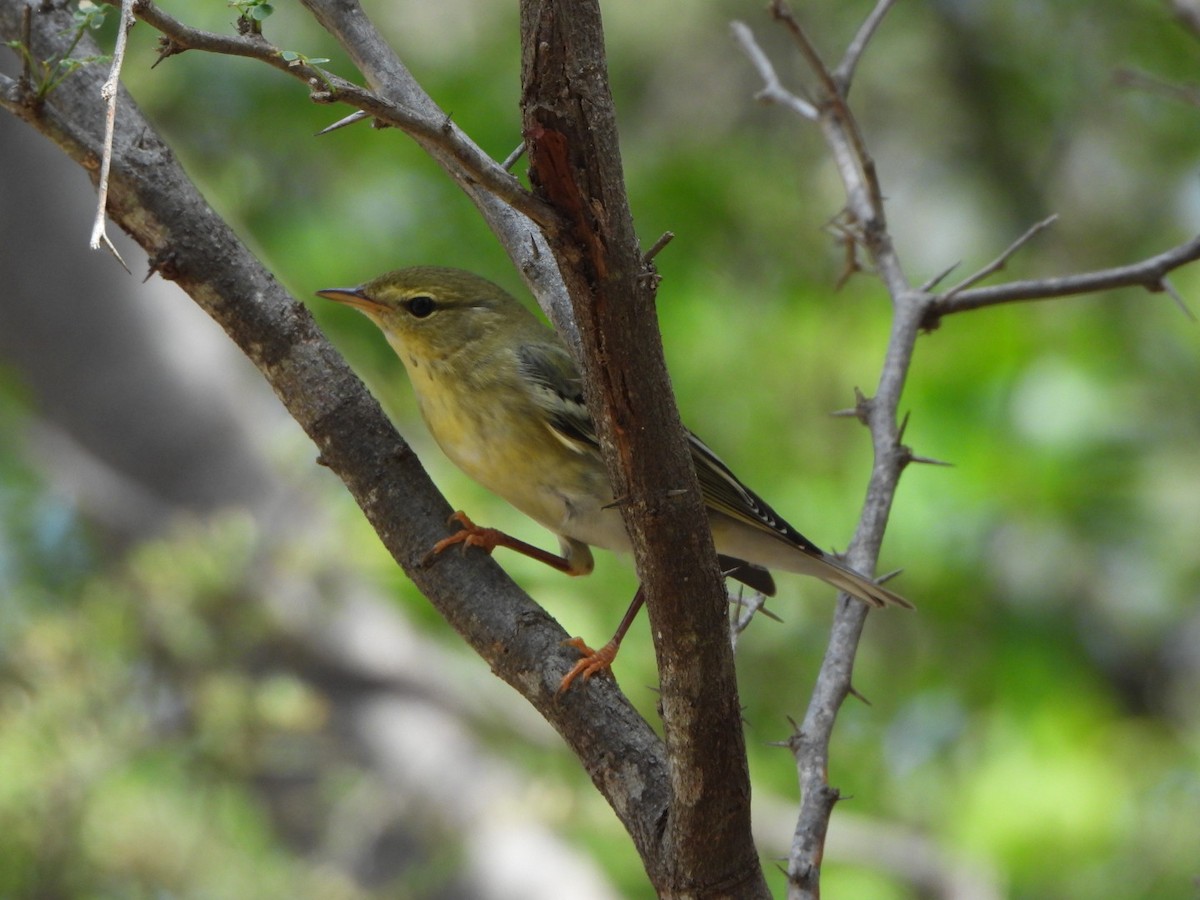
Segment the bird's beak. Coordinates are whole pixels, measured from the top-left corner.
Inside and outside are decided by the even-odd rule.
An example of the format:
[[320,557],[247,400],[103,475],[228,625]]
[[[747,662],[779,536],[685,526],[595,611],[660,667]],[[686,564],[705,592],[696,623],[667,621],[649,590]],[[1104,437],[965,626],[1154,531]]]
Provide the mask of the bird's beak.
[[318,290],[315,295],[353,307],[369,315],[378,312],[382,309],[382,305],[368,296],[361,286],[353,288],[337,288]]

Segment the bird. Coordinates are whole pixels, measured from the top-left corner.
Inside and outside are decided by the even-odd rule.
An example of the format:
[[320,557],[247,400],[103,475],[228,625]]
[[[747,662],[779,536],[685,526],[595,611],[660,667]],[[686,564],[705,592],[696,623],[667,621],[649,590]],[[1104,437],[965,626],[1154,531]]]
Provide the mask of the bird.
[[[478,547],[488,552],[504,546],[574,576],[588,575],[594,568],[591,546],[626,554],[632,548],[599,448],[595,427],[587,408],[579,366],[557,333],[503,288],[472,272],[440,266],[417,266],[393,270],[355,287],[321,289],[315,294],[363,312],[380,330],[404,366],[425,423],[438,446],[460,470],[558,536],[560,555],[492,529],[478,526],[461,510],[451,517],[460,529],[435,544],[425,559],[430,562],[451,546]],[[776,592],[771,569],[816,577],[872,606],[913,607],[908,600],[856,570],[807,539],[737,477],[706,444],[688,430],[687,439],[723,573],[770,597]],[[577,679],[610,669],[624,635],[644,600],[640,587],[613,638],[599,650],[592,650],[579,637],[567,642],[581,651],[581,660],[561,679],[560,694]]]

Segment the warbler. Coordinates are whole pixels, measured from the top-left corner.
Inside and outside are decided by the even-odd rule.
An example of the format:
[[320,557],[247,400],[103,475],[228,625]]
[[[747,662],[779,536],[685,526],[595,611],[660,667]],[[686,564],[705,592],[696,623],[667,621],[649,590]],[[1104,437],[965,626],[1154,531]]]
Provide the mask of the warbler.
[[[453,516],[462,529],[432,547],[431,557],[458,543],[485,549],[506,546],[572,575],[586,575],[594,569],[590,545],[624,553],[631,545],[600,452],[595,430],[584,400],[579,366],[555,332],[502,288],[475,274],[451,268],[423,266],[391,271],[357,287],[319,290],[317,295],[358,309],[379,327],[407,370],[422,416],[439,447],[466,474],[554,533],[559,538],[561,557],[493,529],[477,527],[462,511]],[[871,605],[912,607],[908,601],[826,553],[798,532],[743,483],[703,442],[689,432],[688,438],[714,541],[724,573],[769,596],[775,592],[769,568],[815,576]],[[609,666],[642,601],[640,589],[612,641],[597,652],[578,639],[572,642],[585,656],[563,680],[561,691],[578,675],[586,677]]]

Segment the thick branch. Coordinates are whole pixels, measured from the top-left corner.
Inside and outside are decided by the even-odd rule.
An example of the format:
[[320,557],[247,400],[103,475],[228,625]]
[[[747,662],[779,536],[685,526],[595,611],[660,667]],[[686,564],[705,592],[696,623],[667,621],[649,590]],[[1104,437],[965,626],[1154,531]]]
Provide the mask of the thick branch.
[[[522,693],[564,737],[635,838],[645,845],[654,841],[655,826],[667,810],[663,746],[646,723],[610,683],[599,679],[578,703],[555,702],[558,681],[575,657],[559,645],[567,635],[486,557],[450,555],[427,569],[419,564],[433,542],[446,534],[445,519],[451,510],[375,402],[314,325],[306,309],[291,298],[212,211],[126,93],[122,92],[115,136],[108,213],[147,251],[157,272],[179,284],[223,328],[265,376],[291,414],[317,444],[321,461],[344,481],[388,549],[430,601],[498,675]],[[0,77],[0,104],[46,135],[89,172],[97,171],[105,123],[98,99],[104,73],[90,65],[69,77],[41,104],[34,102],[15,82]],[[44,12],[34,15],[33,48],[42,57],[60,50],[72,32],[69,12]],[[0,0],[0,36],[7,39],[19,36],[21,2]]]
[[535,188],[568,225],[550,240],[571,294],[581,335],[588,399],[635,551],[658,657],[670,780],[670,805],[660,846],[641,849],[656,890],[663,896],[768,896],[750,831],[748,776],[731,648],[727,636],[726,601],[709,532],[699,525],[707,520],[666,372],[654,304],[656,276],[640,250],[625,193],[598,4],[592,0],[522,0],[524,130]]

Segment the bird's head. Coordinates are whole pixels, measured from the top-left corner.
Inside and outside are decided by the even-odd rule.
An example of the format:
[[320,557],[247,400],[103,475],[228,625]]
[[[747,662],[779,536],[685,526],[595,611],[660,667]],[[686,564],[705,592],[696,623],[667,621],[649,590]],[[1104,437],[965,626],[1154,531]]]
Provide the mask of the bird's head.
[[375,323],[406,362],[414,357],[444,359],[461,351],[486,344],[515,330],[523,331],[538,320],[506,291],[486,279],[462,270],[430,266],[422,266],[391,271],[357,287],[319,290],[317,295],[358,309]]

